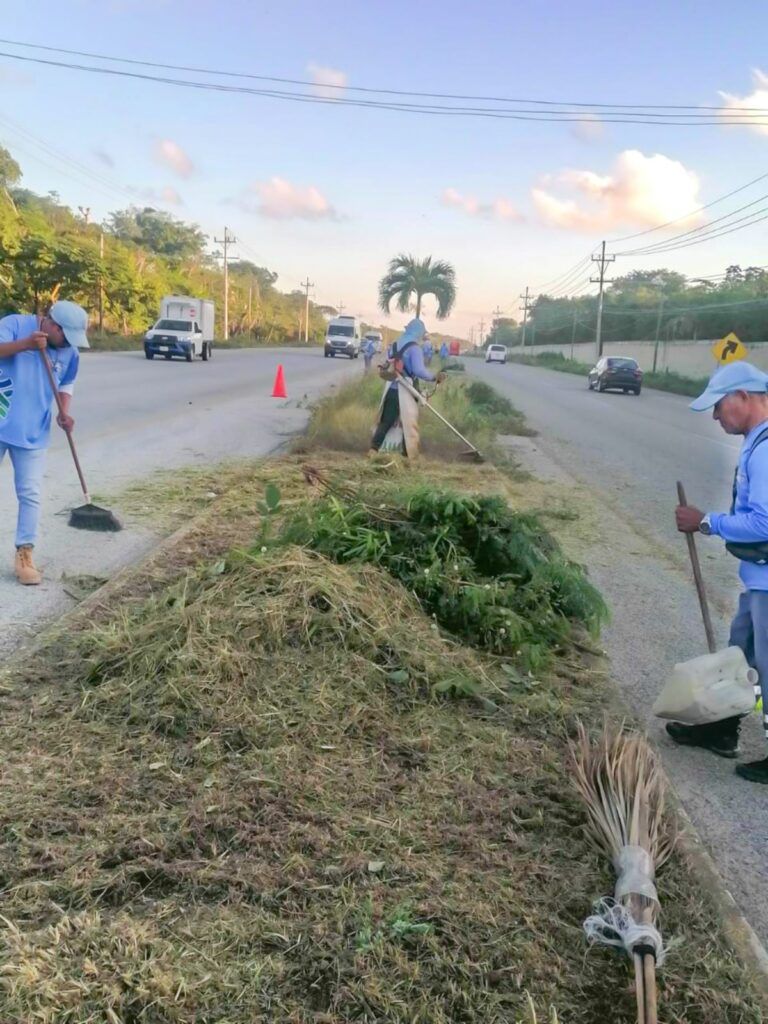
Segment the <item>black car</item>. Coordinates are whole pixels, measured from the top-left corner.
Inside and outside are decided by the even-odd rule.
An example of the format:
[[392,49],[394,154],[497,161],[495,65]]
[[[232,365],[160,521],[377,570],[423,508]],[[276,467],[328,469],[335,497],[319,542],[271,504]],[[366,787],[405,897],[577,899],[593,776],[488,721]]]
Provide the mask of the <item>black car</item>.
[[638,396],[641,392],[643,373],[635,359],[624,357],[602,357],[588,374],[588,387],[591,391],[596,388],[599,392],[610,390],[620,390],[625,393],[633,393]]

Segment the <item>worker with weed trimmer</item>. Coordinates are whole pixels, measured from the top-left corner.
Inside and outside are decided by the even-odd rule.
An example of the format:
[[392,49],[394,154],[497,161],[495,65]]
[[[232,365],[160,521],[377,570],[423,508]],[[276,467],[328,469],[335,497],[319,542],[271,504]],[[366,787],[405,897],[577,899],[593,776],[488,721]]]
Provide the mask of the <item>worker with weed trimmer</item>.
[[85,310],[74,302],[56,301],[46,315],[10,315],[0,319],[0,463],[8,453],[12,465],[18,505],[15,569],[17,580],[23,585],[38,585],[42,577],[33,560],[33,550],[37,539],[42,482],[46,453],[49,443],[54,393],[42,354],[47,358],[62,399],[56,422],[68,434],[75,424],[69,412],[74,382],[78,373],[79,349],[89,347],[86,334],[88,320]]
[[[758,673],[763,706],[763,725],[768,740],[768,443],[768,385],[768,375],[750,363],[738,361],[719,369],[713,374],[705,391],[689,406],[695,411],[713,410],[713,417],[729,435],[742,435],[744,439],[734,480],[732,506],[728,513],[704,512],[691,506],[681,504],[676,511],[677,528],[682,532],[722,538],[726,543],[726,549],[740,561],[739,573],[744,587],[730,633],[730,645],[741,648],[748,662]],[[701,725],[686,725],[673,721],[667,725],[668,734],[679,744],[702,747],[726,758],[737,758],[741,716],[736,716]],[[740,777],[768,785],[768,761],[767,757],[759,761],[738,765],[735,770]]]
[[388,361],[379,368],[380,375],[387,382],[379,409],[379,419],[371,440],[370,454],[374,454],[380,450],[390,431],[400,422],[403,437],[399,440],[409,458],[417,458],[419,445],[418,419],[419,403],[410,390],[418,391],[418,380],[440,383],[445,379],[445,373],[433,374],[425,367],[421,343],[426,334],[425,324],[418,317],[408,323],[403,334],[393,342],[388,353]]

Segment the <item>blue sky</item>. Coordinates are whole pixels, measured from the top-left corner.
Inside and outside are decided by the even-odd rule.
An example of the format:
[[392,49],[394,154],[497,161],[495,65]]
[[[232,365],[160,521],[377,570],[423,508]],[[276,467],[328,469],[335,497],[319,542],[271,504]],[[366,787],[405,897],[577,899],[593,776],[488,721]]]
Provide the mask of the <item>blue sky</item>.
[[[689,211],[768,170],[768,134],[741,128],[616,125],[581,133],[567,125],[420,116],[384,111],[285,103],[265,98],[202,92],[0,60],[0,140],[21,162],[26,186],[38,191],[56,190],[71,206],[90,206],[95,220],[132,201],[156,204],[220,236],[225,222],[244,244],[233,251],[277,270],[281,287],[292,289],[309,273],[319,302],[344,302],[348,311],[375,317],[376,285],[391,255],[403,251],[449,259],[457,268],[459,299],[448,329],[464,334],[497,306],[514,313],[518,294],[566,271],[603,238],[627,234]],[[753,92],[753,69],[768,70],[768,7],[746,2],[615,3],[610,10],[594,0],[526,4],[456,0],[249,3],[232,0],[31,0],[24,7],[0,1],[4,34],[12,39],[150,60],[306,79],[319,67],[342,73],[349,85],[574,101],[717,104],[721,91],[742,97]],[[767,264],[764,226],[760,225],[678,253],[618,261],[617,272],[663,265],[694,275],[721,272],[729,263]],[[762,194],[758,186],[711,211],[715,217]]]

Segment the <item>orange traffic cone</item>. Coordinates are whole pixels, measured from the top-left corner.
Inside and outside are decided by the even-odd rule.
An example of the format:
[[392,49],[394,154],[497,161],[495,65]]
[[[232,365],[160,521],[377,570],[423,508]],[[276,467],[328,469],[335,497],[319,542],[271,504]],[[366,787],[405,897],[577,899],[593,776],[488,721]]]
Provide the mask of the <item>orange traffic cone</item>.
[[281,364],[278,367],[275,379],[272,393],[272,397],[286,398],[288,397],[286,387],[283,368]]

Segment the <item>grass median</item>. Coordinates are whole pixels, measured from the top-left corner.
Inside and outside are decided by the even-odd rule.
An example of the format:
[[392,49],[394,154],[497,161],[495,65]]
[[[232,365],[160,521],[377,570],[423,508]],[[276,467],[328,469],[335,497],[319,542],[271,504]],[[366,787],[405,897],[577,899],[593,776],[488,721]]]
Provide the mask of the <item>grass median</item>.
[[[672,371],[665,370],[660,372],[643,371],[643,386],[655,389],[693,397],[698,396],[706,387],[708,378],[690,378]],[[569,373],[586,378],[594,365],[569,359],[560,353],[545,353],[533,355],[508,354],[508,361],[533,366],[537,366]]]
[[[242,1024],[257,1022],[434,1024],[630,1023],[635,1012],[625,959],[585,949],[580,925],[594,898],[612,888],[611,873],[582,835],[583,812],[570,786],[566,742],[577,716],[597,725],[616,700],[592,639],[604,612],[599,597],[566,552],[585,512],[560,510],[545,486],[495,469],[426,457],[415,470],[399,457],[368,461],[332,447],[341,424],[370,424],[344,390],[315,411],[310,452],[222,470],[212,499],[210,470],[160,480],[142,491],[149,507],[170,503],[182,518],[205,507],[182,540],[165,550],[102,603],[51,636],[34,657],[5,670],[0,680],[4,741],[0,757],[4,782],[0,951],[0,1020],[76,1024]],[[744,971],[722,941],[712,911],[678,861],[660,879],[664,932],[685,942],[660,975],[664,1018],[694,1024],[758,1024],[763,1018]]]

